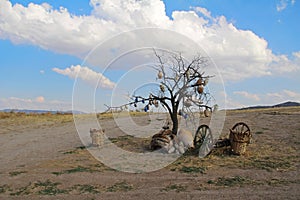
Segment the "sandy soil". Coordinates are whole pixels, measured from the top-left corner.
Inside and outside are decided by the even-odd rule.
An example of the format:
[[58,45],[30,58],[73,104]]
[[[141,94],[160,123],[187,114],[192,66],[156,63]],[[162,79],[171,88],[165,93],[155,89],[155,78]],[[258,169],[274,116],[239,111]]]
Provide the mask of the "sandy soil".
[[[122,199],[273,199],[300,199],[299,155],[300,143],[300,114],[299,109],[291,109],[244,111],[228,111],[222,136],[227,136],[229,130],[236,122],[243,121],[249,125],[253,134],[253,141],[248,147],[245,156],[237,156],[230,154],[227,148],[214,149],[208,157],[201,159],[192,153],[187,153],[174,163],[163,169],[149,173],[136,174],[120,172],[109,168],[93,158],[81,143],[72,120],[72,116],[51,116],[51,120],[48,116],[32,117],[28,120],[23,117],[6,117],[0,119],[0,199]],[[127,137],[116,137],[114,141],[119,146],[130,149],[139,147],[143,148],[148,144],[148,140],[135,141]],[[110,119],[101,119],[100,123],[105,124],[106,129],[118,136],[122,135]],[[147,116],[134,118],[141,123],[148,120]],[[206,118],[203,123],[208,122]]]

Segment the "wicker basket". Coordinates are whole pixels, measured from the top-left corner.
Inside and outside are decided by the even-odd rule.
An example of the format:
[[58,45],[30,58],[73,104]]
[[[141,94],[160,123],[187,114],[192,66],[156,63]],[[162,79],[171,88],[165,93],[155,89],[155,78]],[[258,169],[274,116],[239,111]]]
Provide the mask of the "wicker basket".
[[241,155],[245,153],[246,152],[246,148],[247,146],[250,142],[251,136],[249,135],[240,134],[231,130],[230,133],[230,140],[231,148],[234,154],[239,155]]
[[246,149],[247,143],[245,143],[233,141],[232,143],[231,141],[231,146],[233,153],[237,155],[241,155],[245,153],[246,151]]

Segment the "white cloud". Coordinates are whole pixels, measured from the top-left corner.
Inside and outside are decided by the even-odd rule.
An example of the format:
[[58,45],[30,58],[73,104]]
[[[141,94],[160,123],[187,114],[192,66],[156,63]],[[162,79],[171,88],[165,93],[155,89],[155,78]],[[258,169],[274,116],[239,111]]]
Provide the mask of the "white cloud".
[[291,73],[299,73],[300,71],[300,51],[298,52],[293,52],[293,53],[290,59],[287,55],[284,55],[274,56],[273,61],[270,65],[272,68],[274,74]]
[[243,91],[237,91],[232,93],[234,93],[255,101],[255,103],[251,102],[252,103],[245,103],[245,100],[239,97],[240,96],[235,96],[227,97],[227,103],[229,108],[234,108],[245,107],[245,105],[249,106],[250,105],[273,105],[284,102],[289,101],[291,101],[300,102],[300,93],[295,91],[284,89],[277,92],[270,92],[259,94],[253,94]]
[[39,103],[41,103],[45,102],[45,98],[42,96],[40,96],[36,98],[35,101]]
[[72,109],[71,103],[62,101],[54,100],[48,101],[47,102],[43,96],[38,96],[40,97],[32,98],[26,98],[28,99],[14,97],[4,98],[0,99],[0,109],[8,109],[6,108],[13,109],[28,109],[57,110],[65,110],[63,111],[70,110]]
[[300,101],[300,93],[295,92],[290,90],[283,90],[283,92],[288,98],[292,98],[294,100]]
[[87,16],[78,16],[70,14],[66,8],[54,9],[48,4],[37,4],[31,3],[26,7],[19,4],[12,5],[10,1],[6,0],[0,0],[0,38],[10,40],[17,44],[22,43],[28,43],[56,52],[74,55],[82,58],[96,45],[115,34],[125,31],[143,27],[156,27],[176,31],[192,39],[197,43],[201,45],[217,64],[225,80],[240,80],[252,77],[256,77],[270,75],[283,72],[287,73],[299,71],[299,64],[297,59],[285,59],[283,55],[274,55],[268,47],[267,41],[249,30],[243,30],[239,29],[233,24],[227,21],[225,16],[213,17],[207,9],[198,7],[190,11],[173,11],[171,20],[166,14],[164,2],[160,0],[143,0],[139,1],[125,0],[91,0],[90,4],[93,8],[92,14]]
[[262,102],[264,102],[266,104],[275,104],[286,101],[293,101],[300,102],[300,93],[298,92],[285,89],[277,92],[269,93],[262,95]]
[[278,4],[277,2],[276,8],[278,12],[280,12],[286,9],[289,4],[292,6],[295,4],[296,0],[280,0]]
[[79,65],[73,66],[73,65],[70,67],[65,69],[53,68],[52,70],[60,74],[68,76],[73,79],[78,78],[79,78],[86,82],[95,87],[100,87],[106,89],[111,89],[115,87],[115,83],[110,80],[102,74],[94,71],[90,69],[87,67],[83,67]]
[[237,91],[233,92],[233,93],[244,97],[248,99],[256,101],[260,101],[260,97],[256,94],[252,94],[246,91]]
[[284,96],[280,93],[276,92],[274,93],[267,93],[266,96],[271,98],[282,99]]
[[279,12],[284,10],[284,8],[285,10],[288,4],[288,1],[286,0],[280,0],[280,1],[276,6],[277,11]]
[[202,14],[206,17],[208,18],[212,18],[211,14],[210,10],[209,12],[206,8],[198,7],[194,7],[196,8],[192,8],[197,12],[198,12]]
[[40,74],[44,74],[46,72],[44,70],[40,70]]
[[[271,92],[256,94],[250,93],[246,91],[237,91],[233,92],[233,95],[227,95],[226,93],[226,108],[229,109],[241,108],[245,107],[263,105],[274,105],[288,101],[291,101],[300,102],[300,93],[295,91],[285,89],[277,92]],[[219,105],[221,109],[225,108],[225,105],[221,104]],[[219,94],[221,96],[225,94],[222,92]]]
[[300,51],[296,52],[294,52],[293,55],[295,58],[300,60]]
[[[247,106],[241,102],[228,97],[226,100],[226,109],[229,109],[242,108]],[[223,109],[223,108],[224,107],[220,108]]]

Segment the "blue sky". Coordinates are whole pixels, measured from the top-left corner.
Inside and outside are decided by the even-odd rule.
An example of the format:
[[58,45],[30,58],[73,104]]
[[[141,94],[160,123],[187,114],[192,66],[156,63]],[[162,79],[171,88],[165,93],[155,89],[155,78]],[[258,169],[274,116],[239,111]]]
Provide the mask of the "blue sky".
[[[201,45],[213,59],[216,54],[216,62],[224,77],[228,108],[256,105],[274,104],[289,100],[300,101],[300,40],[300,3],[296,0],[257,1],[235,0],[174,0],[150,0],[146,3],[135,2],[124,0],[122,6],[118,0],[94,0],[93,3],[86,0],[78,1],[31,0],[18,1],[0,0],[0,53],[1,57],[0,66],[0,108],[71,110],[74,75],[75,65],[80,68],[88,51],[92,49],[98,43],[120,32],[149,26],[173,30],[190,37]],[[101,102],[110,103],[108,92],[111,86],[125,70],[121,68],[116,71],[107,71],[106,75],[109,80],[103,84],[103,90],[98,93],[102,97]],[[137,9],[134,15],[141,16],[142,21],[132,16],[133,8]],[[214,37],[209,37],[214,30],[219,34]],[[234,58],[229,61],[223,62],[224,58]],[[45,26],[50,21],[55,21],[49,26]],[[55,22],[63,22],[60,26]],[[82,77],[83,83],[87,77]],[[62,6],[68,10],[61,10]],[[63,14],[70,14],[70,18]],[[76,27],[80,21],[81,26]],[[216,45],[222,49],[217,50]],[[116,10],[111,9],[114,5]]]

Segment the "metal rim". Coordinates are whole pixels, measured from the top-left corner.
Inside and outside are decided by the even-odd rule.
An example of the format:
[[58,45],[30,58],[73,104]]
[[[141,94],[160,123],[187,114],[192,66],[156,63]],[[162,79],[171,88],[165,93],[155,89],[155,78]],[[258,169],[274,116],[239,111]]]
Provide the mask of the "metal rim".
[[208,125],[203,125],[199,126],[195,135],[194,142],[195,149],[199,150],[199,156],[201,156],[203,157],[209,153],[213,147],[213,138],[211,130]]

